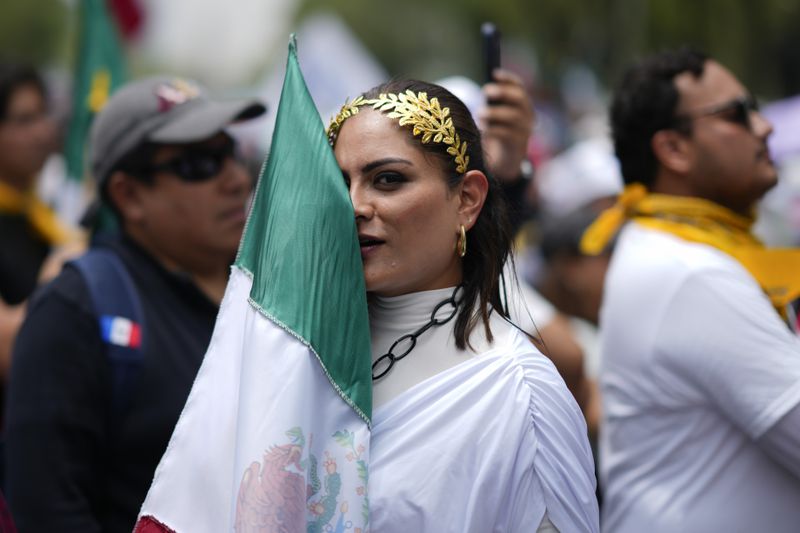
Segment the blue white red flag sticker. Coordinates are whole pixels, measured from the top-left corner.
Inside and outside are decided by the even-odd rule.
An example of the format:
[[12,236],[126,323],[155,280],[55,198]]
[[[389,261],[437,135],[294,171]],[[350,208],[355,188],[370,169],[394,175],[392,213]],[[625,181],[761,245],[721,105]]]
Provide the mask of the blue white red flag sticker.
[[118,316],[102,315],[100,318],[100,330],[102,339],[109,344],[136,349],[141,346],[141,328],[139,324],[127,318]]

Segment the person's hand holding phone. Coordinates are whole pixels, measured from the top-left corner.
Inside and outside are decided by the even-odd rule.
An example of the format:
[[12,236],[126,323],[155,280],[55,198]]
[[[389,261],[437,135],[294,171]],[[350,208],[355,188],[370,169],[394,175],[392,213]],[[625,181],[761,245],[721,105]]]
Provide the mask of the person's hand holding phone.
[[521,79],[513,73],[500,68],[500,31],[492,22],[484,22],[481,27],[481,31],[485,85],[483,89],[487,104],[479,115],[479,126],[482,132],[489,170],[503,183],[511,184],[521,177],[523,162],[527,162],[527,145],[533,127],[534,115],[533,107]]
[[522,81],[515,73],[502,69],[493,69],[493,80],[482,87],[487,105],[478,113],[478,125],[481,131],[489,169],[501,183],[510,183],[520,178],[523,161],[527,161],[527,148],[534,122],[535,116],[532,102]]

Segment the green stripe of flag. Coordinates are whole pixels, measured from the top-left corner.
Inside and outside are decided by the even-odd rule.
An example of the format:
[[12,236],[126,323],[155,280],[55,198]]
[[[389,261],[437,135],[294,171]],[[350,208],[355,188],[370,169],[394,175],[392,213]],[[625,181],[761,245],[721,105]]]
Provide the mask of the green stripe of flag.
[[[300,72],[296,54],[296,45],[293,37],[289,45],[288,64],[269,157],[260,177],[251,211],[236,263],[253,277],[251,299],[264,313],[307,343],[314,350],[337,391],[369,424],[372,403],[370,342],[365,287],[353,211],[346,185],[326,137],[323,125]],[[333,306],[328,302],[348,302],[343,306]]]

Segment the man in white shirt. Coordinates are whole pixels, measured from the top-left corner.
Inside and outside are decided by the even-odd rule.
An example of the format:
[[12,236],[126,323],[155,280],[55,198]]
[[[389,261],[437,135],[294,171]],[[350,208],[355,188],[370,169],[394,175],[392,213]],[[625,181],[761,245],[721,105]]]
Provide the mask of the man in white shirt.
[[603,530],[616,533],[744,531],[796,532],[800,526],[800,338],[786,325],[786,294],[795,295],[800,269],[786,277],[787,269],[798,264],[798,252],[766,250],[750,232],[754,204],[778,181],[765,141],[773,130],[741,83],[726,68],[698,52],[686,49],[658,54],[627,71],[610,111],[615,145],[627,187],[613,209],[585,234],[583,245],[598,249],[623,222],[607,276],[600,319],[602,354],[600,376],[603,404],[600,446],[600,472],[604,491]]

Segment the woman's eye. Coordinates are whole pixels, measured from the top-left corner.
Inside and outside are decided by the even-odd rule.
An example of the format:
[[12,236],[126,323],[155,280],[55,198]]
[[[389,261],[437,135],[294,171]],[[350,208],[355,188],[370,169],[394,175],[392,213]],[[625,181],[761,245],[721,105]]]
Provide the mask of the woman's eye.
[[398,173],[392,172],[383,172],[375,175],[374,181],[377,186],[395,186],[400,184],[405,181],[404,176]]

